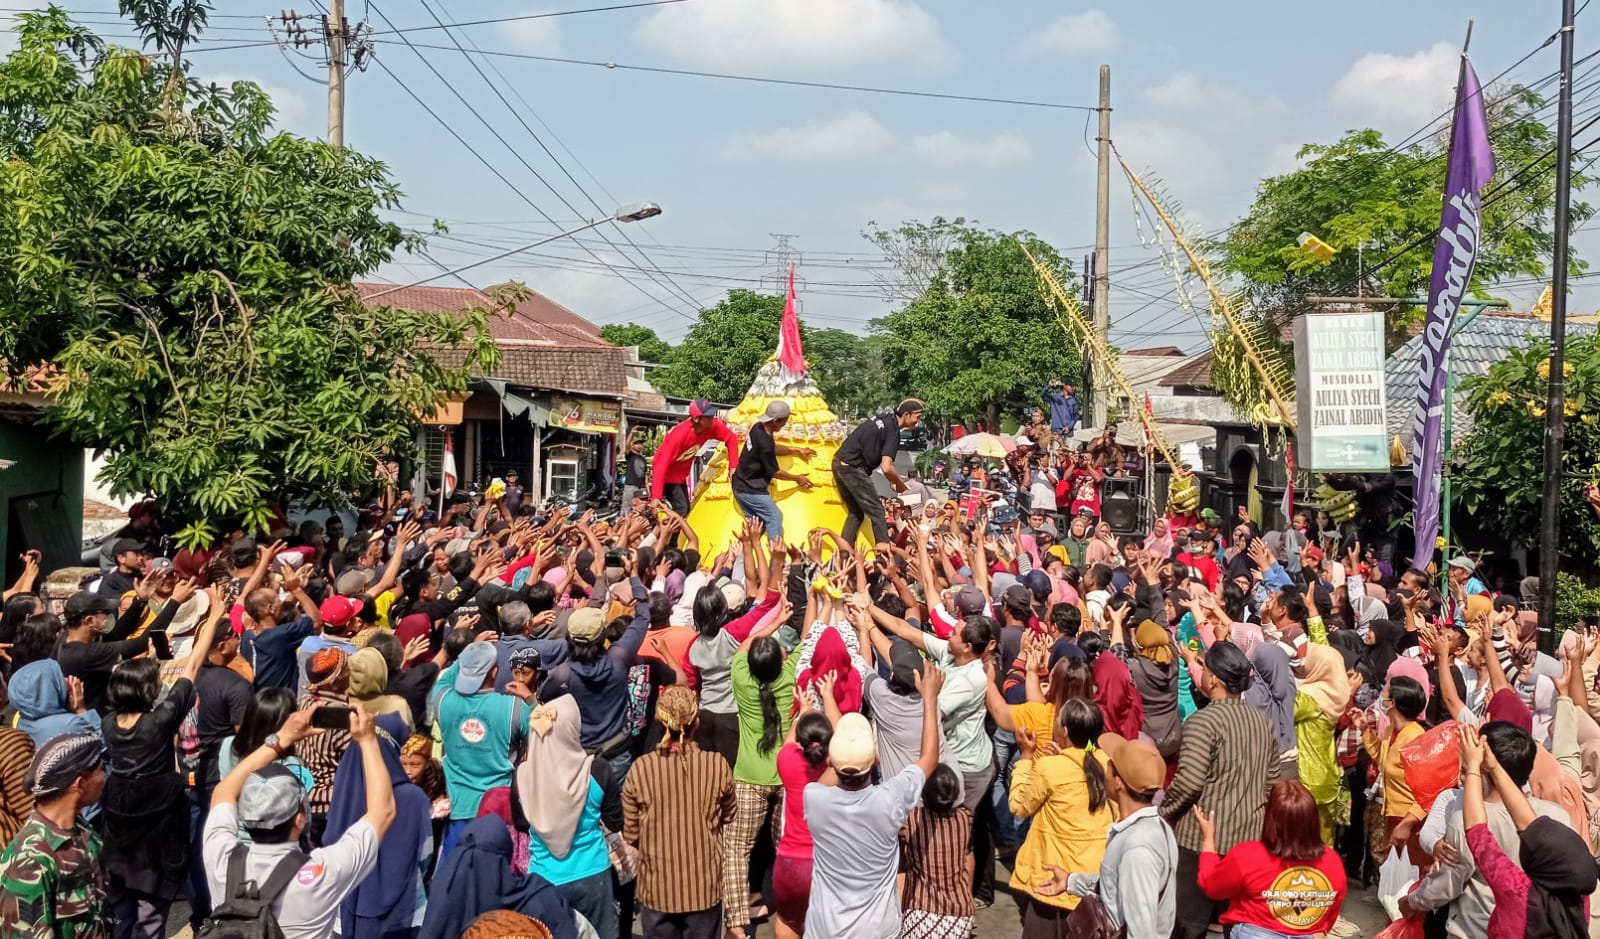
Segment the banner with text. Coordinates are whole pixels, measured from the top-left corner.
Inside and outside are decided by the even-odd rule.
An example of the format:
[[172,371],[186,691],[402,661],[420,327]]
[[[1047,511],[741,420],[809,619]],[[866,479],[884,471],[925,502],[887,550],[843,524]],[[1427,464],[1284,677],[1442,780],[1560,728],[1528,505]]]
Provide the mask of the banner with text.
[[1313,472],[1389,472],[1385,370],[1384,316],[1379,312],[1319,313],[1301,316],[1295,321],[1297,430],[1300,468]]

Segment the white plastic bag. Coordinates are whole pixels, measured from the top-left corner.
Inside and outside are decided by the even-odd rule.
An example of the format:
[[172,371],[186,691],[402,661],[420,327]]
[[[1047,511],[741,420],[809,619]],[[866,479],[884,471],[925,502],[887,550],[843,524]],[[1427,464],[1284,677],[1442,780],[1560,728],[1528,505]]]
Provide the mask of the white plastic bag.
[[1409,892],[1420,876],[1419,869],[1411,863],[1403,848],[1392,848],[1389,856],[1380,867],[1377,893],[1380,902],[1391,921],[1401,918],[1398,904],[1400,899]]

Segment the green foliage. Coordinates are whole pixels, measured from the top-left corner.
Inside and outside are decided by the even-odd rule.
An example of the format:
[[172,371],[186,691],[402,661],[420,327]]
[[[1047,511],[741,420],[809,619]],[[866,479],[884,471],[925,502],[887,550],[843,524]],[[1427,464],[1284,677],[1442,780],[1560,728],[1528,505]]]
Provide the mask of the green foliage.
[[[1545,473],[1543,465],[1544,423],[1549,346],[1541,341],[1509,354],[1485,375],[1463,378],[1456,394],[1464,394],[1475,424],[1469,438],[1455,443],[1452,476],[1456,510],[1471,513],[1480,528],[1530,547],[1538,545]],[[1586,570],[1594,569],[1593,547],[1600,539],[1600,521],[1581,496],[1582,489],[1600,470],[1600,340],[1594,336],[1568,339],[1565,352],[1567,364],[1565,442],[1562,468],[1561,545],[1564,568]]]
[[[1245,278],[1255,307],[1265,309],[1293,308],[1309,295],[1353,293],[1359,282],[1370,292],[1394,298],[1426,294],[1434,245],[1429,233],[1438,228],[1447,160],[1448,133],[1393,151],[1376,130],[1358,130],[1331,144],[1309,144],[1298,153],[1304,167],[1263,181],[1250,212],[1221,245],[1228,270]],[[1498,163],[1497,183],[1531,163],[1535,165],[1484,205],[1484,243],[1474,275],[1474,292],[1481,296],[1484,285],[1512,276],[1544,278],[1553,245],[1553,220],[1548,211],[1554,197],[1554,131],[1537,116],[1544,101],[1530,89],[1490,89],[1490,139]],[[1304,231],[1317,236],[1339,251],[1331,260],[1320,261],[1299,249],[1296,239]],[[1592,207],[1580,201],[1573,204],[1574,225],[1592,216]],[[1582,189],[1591,179],[1575,171],[1573,188]],[[1571,272],[1580,273],[1587,265],[1574,259]]]
[[651,374],[651,381],[665,394],[688,398],[702,398],[721,403],[736,403],[743,399],[757,370],[775,351],[784,305],[784,298],[741,289],[732,291],[715,306],[704,310],[674,351],[669,366]]
[[844,419],[864,418],[897,401],[898,397],[888,385],[884,372],[881,337],[863,338],[841,330],[829,328],[803,332],[803,342],[810,370],[825,398],[836,413]]
[[[1052,268],[1068,291],[1076,282],[1070,267],[1053,248],[1026,231],[1010,234],[959,226],[953,234],[955,241],[920,296],[875,324],[881,340],[884,371],[890,388],[924,397],[932,414],[962,419],[981,414],[995,425],[1001,413],[1039,404],[1038,391],[1050,378],[1079,383],[1082,354],[1063,329],[1020,245],[1025,243],[1040,261]],[[935,227],[948,228],[952,224],[936,219]],[[914,237],[923,244],[932,236]],[[917,222],[905,227],[917,231]]]
[[663,365],[670,363],[673,352],[671,344],[661,339],[653,329],[635,324],[608,324],[599,328],[602,338],[615,345],[623,347],[638,347],[640,358],[644,362]]
[[273,497],[332,502],[371,479],[374,463],[407,443],[418,421],[449,393],[464,390],[469,371],[494,359],[482,309],[463,316],[367,308],[349,285],[390,258],[407,236],[378,213],[397,204],[399,194],[381,163],[347,150],[270,131],[272,104],[257,86],[242,81],[226,89],[201,84],[185,73],[180,51],[204,22],[203,2],[128,1],[141,35],[167,57],[154,59],[103,44],[56,9],[20,15],[19,48],[0,64],[0,358],[11,372],[51,363],[58,369],[48,421],[71,439],[108,455],[104,479],[118,495],[152,495],[188,525],[179,536],[185,544],[205,544],[225,521],[261,527]]
[[1580,618],[1587,618],[1593,621],[1600,621],[1600,588],[1591,587],[1576,575],[1562,571],[1557,573],[1556,620],[1556,640],[1559,641],[1562,632],[1575,626]]

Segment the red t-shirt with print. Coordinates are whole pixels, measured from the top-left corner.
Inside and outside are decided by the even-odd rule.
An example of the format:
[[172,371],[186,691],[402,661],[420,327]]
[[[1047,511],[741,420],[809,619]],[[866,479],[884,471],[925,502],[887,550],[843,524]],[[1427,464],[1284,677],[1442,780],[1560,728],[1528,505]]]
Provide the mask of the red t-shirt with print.
[[1259,841],[1239,843],[1224,856],[1209,852],[1200,855],[1198,884],[1211,899],[1230,903],[1220,922],[1224,924],[1250,924],[1292,936],[1313,935],[1333,928],[1348,890],[1343,862],[1332,849],[1325,849],[1320,859],[1311,863],[1286,861],[1273,857]]

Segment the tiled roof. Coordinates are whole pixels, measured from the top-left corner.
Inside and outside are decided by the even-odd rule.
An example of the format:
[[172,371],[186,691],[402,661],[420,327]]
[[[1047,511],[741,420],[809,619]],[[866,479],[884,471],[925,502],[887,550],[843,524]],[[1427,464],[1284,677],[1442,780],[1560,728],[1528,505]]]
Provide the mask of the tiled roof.
[[[1492,364],[1505,358],[1508,352],[1525,347],[1534,339],[1549,337],[1549,324],[1528,313],[1484,312],[1457,330],[1451,341],[1449,356],[1452,374],[1457,381],[1466,376],[1486,374]],[[1412,439],[1412,422],[1419,380],[1421,340],[1420,336],[1411,339],[1390,355],[1386,363],[1387,426],[1390,436],[1399,435],[1404,445],[1409,446]],[[1466,407],[1466,396],[1457,394],[1453,398],[1452,434],[1458,441],[1471,431],[1473,420]],[[1568,323],[1567,334],[1571,337],[1594,334],[1595,326],[1590,324]]]
[[1128,350],[1123,351],[1120,355],[1127,356],[1183,356],[1187,353],[1177,346],[1163,346]]
[[1210,388],[1213,353],[1208,349],[1170,373],[1159,383],[1161,387],[1185,387]]
[[[490,317],[489,328],[502,357],[493,375],[480,376],[527,387],[617,397],[627,394],[627,351],[603,340],[596,325],[539,293],[530,293],[510,314]],[[427,312],[456,312],[476,307],[493,308],[493,300],[483,291],[466,288],[424,286],[403,288],[376,298],[372,303]],[[355,289],[365,298],[394,288],[390,285],[357,282]]]

